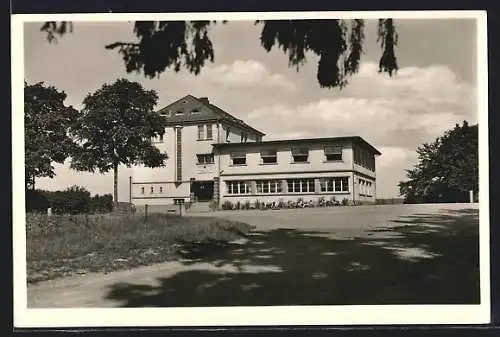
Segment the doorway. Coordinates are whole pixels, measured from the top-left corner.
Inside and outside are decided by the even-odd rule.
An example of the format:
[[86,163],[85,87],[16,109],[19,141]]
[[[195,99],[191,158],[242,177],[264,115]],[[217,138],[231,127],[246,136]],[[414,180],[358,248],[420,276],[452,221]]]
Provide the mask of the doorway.
[[212,181],[192,181],[191,184],[191,193],[193,193],[195,197],[195,200],[200,201],[209,201],[213,199],[214,187],[214,182]]

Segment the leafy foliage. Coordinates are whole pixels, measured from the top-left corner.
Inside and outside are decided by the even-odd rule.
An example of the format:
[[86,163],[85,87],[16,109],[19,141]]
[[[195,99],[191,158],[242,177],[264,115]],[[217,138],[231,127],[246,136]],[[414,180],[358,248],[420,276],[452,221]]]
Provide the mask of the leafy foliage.
[[120,79],[112,84],[105,84],[94,93],[87,95],[83,102],[84,107],[77,121],[71,129],[71,133],[80,143],[72,159],[71,166],[75,170],[104,173],[113,170],[115,179],[114,186],[114,200],[117,201],[117,183],[118,165],[124,165],[128,167],[138,164],[143,164],[149,167],[156,167],[163,166],[167,156],[152,144],[151,139],[165,132],[165,120],[153,110],[158,100],[157,92],[145,90],[138,82],[131,82],[125,79]]
[[52,208],[53,214],[73,214],[96,213],[107,213],[113,211],[113,202],[112,195],[108,194],[104,195],[96,195],[92,196],[85,188],[77,186],[72,186],[62,191],[28,190],[26,194],[26,212],[38,212],[45,213],[48,207]]
[[68,129],[76,120],[78,113],[74,108],[65,106],[64,101],[66,98],[66,94],[52,86],[46,86],[42,82],[32,85],[28,85],[25,81],[24,88],[24,117],[25,139],[25,165],[26,187],[34,189],[35,183],[35,179],[39,177],[55,177],[53,162],[62,163],[70,156],[75,147],[73,140],[68,135]]
[[[289,66],[299,69],[306,61],[306,53],[311,52],[319,56],[317,71],[317,80],[321,87],[342,89],[348,82],[348,77],[357,73],[363,52],[365,22],[361,19],[348,20],[274,20],[256,21],[256,25],[262,25],[260,40],[261,46],[268,52],[276,46],[288,55]],[[139,42],[115,42],[106,46],[107,49],[117,49],[122,56],[127,72],[143,72],[147,78],[159,77],[168,67],[177,72],[183,67],[197,76],[207,62],[213,62],[215,54],[209,35],[209,29],[216,21],[136,21],[133,30]],[[392,19],[379,19],[377,35],[382,51],[378,71],[387,73],[391,76],[399,69],[394,49],[398,42],[398,35]],[[54,41],[56,35],[62,36],[72,29],[70,22],[47,22],[40,29],[47,33],[48,41]]]
[[468,202],[468,194],[470,190],[478,193],[478,125],[470,126],[465,120],[462,126],[457,124],[454,129],[446,131],[444,135],[431,143],[424,144],[417,149],[418,164],[412,169],[407,170],[408,181],[399,182],[400,194],[405,196],[405,203],[456,202]]

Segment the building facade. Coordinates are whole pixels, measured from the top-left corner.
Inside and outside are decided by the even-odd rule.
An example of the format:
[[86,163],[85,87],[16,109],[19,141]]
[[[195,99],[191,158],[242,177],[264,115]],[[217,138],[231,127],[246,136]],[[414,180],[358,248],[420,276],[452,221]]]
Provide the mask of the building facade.
[[207,98],[197,98],[189,94],[157,112],[166,118],[167,124],[164,135],[153,140],[157,147],[169,155],[165,166],[158,168],[135,167],[130,186],[131,202],[137,206],[149,205],[154,206],[171,205],[180,202],[204,202],[214,200],[217,206],[227,202],[267,202],[292,200],[316,201],[320,198],[339,201],[345,199],[355,204],[374,203],[376,199],[376,183],[375,158],[381,153],[360,137],[340,137],[305,139],[262,141],[265,134],[210,103]]

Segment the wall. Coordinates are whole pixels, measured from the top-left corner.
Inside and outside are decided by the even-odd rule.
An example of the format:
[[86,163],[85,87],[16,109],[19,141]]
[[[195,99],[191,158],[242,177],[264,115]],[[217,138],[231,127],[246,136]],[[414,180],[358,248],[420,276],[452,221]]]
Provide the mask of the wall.
[[[225,149],[221,151],[220,158],[220,168],[223,172],[223,175],[230,175],[264,173],[268,173],[266,174],[285,172],[295,173],[315,171],[352,171],[352,151],[349,144],[343,144],[342,161],[332,162],[325,162],[324,151],[324,144],[306,145],[310,148],[309,155],[309,163],[292,163],[291,146],[286,144],[275,144],[261,146],[239,146],[237,150],[247,152],[246,159],[247,164],[242,166],[233,166],[231,160],[230,152],[234,150]],[[262,164],[260,152],[264,149],[277,149],[277,164]]]
[[[376,202],[376,183],[375,179],[370,179],[365,176],[354,173],[354,199],[357,203],[366,204],[372,204]],[[362,185],[360,183],[360,179],[363,181],[372,183],[371,187],[369,191],[364,191]]]

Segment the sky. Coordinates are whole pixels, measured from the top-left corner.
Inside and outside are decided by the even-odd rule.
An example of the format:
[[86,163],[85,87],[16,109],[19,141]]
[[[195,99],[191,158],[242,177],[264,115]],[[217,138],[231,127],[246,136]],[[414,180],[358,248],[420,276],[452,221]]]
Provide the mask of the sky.
[[[141,74],[127,74],[121,57],[117,51],[107,50],[103,46],[116,41],[136,41],[133,31],[133,24],[128,22],[75,22],[73,33],[60,39],[57,44],[49,44],[40,29],[41,23],[26,23],[24,29],[24,54],[25,79],[29,84],[44,82],[66,92],[68,96],[65,103],[79,109],[86,95],[119,78],[140,82],[146,89],[154,89],[159,95],[158,109],[188,94],[200,97],[208,97],[213,103],[265,133],[264,140],[312,137],[361,136],[382,153],[376,160],[378,198],[399,197],[398,182],[406,179],[406,171],[417,163],[415,150],[423,143],[430,142],[463,121],[477,123],[476,89],[477,85],[476,44],[476,23],[474,19],[401,19],[396,21],[399,37],[396,53],[400,69],[395,77],[377,73],[377,64],[382,52],[377,41],[377,23],[373,20],[367,20],[365,49],[359,73],[352,77],[344,90],[320,88],[316,78],[317,56],[307,54],[307,63],[297,72],[295,68],[289,68],[287,56],[275,48],[268,53],[260,45],[259,38],[261,27],[249,21],[230,22],[226,25],[218,24],[210,29],[209,34],[214,46],[215,60],[207,65],[198,76],[182,71],[178,73],[168,69],[157,79],[147,79]],[[56,178],[38,178],[37,188],[53,190],[64,189],[72,185],[84,186],[93,194],[112,193],[113,185],[112,173],[100,175],[70,170],[69,163],[55,165]],[[129,201],[128,180],[132,170],[124,167],[119,170],[119,201]]]

